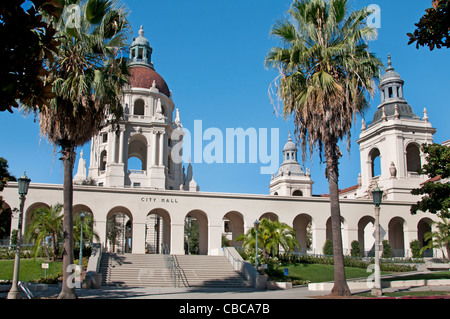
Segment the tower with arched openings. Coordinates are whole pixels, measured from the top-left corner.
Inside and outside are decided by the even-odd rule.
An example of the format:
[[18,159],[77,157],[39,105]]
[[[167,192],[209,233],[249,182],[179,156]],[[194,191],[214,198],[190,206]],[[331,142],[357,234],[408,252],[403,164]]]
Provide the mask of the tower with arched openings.
[[[189,190],[189,185],[192,179],[191,166],[185,175],[181,160],[181,147],[179,147],[179,160],[172,158],[172,148],[178,143],[182,142],[183,133],[179,112],[175,107],[171,91],[162,76],[157,73],[151,59],[153,50],[145,36],[142,25],[138,36],[134,39],[130,47],[129,63],[131,76],[129,85],[124,88],[123,104],[124,108],[124,118],[120,121],[118,129],[108,125],[92,138],[88,182],[97,186],[114,187],[126,187],[137,188],[142,187],[159,190],[182,189]],[[79,178],[78,182],[83,183],[83,178]]]
[[426,143],[433,143],[433,135],[436,131],[428,120],[427,112],[424,108],[423,119],[416,115],[411,107],[404,98],[403,81],[399,74],[393,69],[390,54],[388,60],[388,67],[385,74],[381,77],[380,84],[381,102],[374,114],[372,122],[368,125],[363,121],[361,134],[357,141],[360,147],[361,173],[358,183],[358,188],[352,194],[348,194],[348,198],[354,197],[359,198],[370,197],[372,189],[378,185],[383,191],[387,199],[396,200],[406,200],[411,199],[411,189],[419,187],[428,177],[417,173],[425,160],[425,156],[421,150],[421,144]]

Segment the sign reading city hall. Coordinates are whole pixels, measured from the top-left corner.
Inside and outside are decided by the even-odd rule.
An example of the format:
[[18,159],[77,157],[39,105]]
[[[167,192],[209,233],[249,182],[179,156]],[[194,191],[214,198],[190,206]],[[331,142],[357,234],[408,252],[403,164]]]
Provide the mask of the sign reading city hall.
[[148,197],[142,197],[140,198],[141,202],[156,203],[169,203],[178,204],[178,199],[176,198],[166,198]]

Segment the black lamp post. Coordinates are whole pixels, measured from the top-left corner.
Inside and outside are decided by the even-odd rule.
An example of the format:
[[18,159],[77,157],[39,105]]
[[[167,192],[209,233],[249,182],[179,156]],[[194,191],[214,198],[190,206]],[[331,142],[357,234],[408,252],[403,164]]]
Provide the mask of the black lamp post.
[[258,230],[260,223],[260,221],[255,219],[254,226],[256,232],[255,249],[255,269],[258,270]]
[[29,185],[31,181],[24,172],[24,175],[18,179],[18,190],[20,201],[20,207],[18,225],[18,237],[16,246],[16,250],[14,266],[13,281],[12,286],[8,294],[7,299],[21,299],[21,294],[18,285],[19,272],[20,264],[20,257],[22,238],[22,228],[23,214],[25,198],[28,192]]
[[382,292],[380,274],[380,228],[379,221],[380,211],[380,207],[382,200],[383,191],[377,186],[372,192],[373,198],[373,202],[375,206],[375,281],[372,290],[371,294],[374,296],[381,296]]

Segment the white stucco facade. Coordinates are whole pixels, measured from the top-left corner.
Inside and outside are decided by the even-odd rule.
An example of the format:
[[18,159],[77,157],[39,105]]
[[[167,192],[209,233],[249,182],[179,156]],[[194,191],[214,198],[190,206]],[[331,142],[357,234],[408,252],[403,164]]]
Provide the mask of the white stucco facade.
[[[132,81],[129,87],[125,88],[124,105],[125,119],[119,123],[119,131],[106,127],[92,139],[88,170],[85,157],[80,159],[74,179],[74,215],[84,211],[94,216],[94,229],[105,249],[110,249],[107,243],[107,220],[115,215],[123,215],[124,234],[122,239],[123,251],[135,253],[160,252],[159,245],[166,244],[172,254],[185,254],[185,226],[187,218],[194,218],[199,224],[199,254],[220,255],[226,223],[233,246],[242,246],[233,239],[252,228],[255,220],[265,217],[279,220],[294,228],[303,252],[320,254],[327,238],[331,239],[330,202],[327,196],[313,196],[313,181],[309,171],[304,172],[298,162],[296,147],[289,136],[283,150],[284,158],[279,170],[270,180],[268,195],[255,195],[200,192],[190,164],[186,169],[171,157],[173,147],[182,137],[180,114],[162,77],[155,72],[151,57],[152,50],[141,29],[131,48]],[[384,238],[390,241],[394,256],[409,256],[409,243],[414,240],[422,241],[424,233],[430,230],[434,215],[422,213],[411,216],[410,207],[420,199],[410,194],[411,189],[418,187],[428,178],[413,172],[425,159],[419,147],[422,143],[432,143],[434,131],[425,112],[423,120],[416,116],[403,97],[403,81],[393,69],[389,57],[389,67],[381,82],[382,100],[371,124],[363,126],[359,140],[361,159],[360,179],[356,185],[341,192],[340,204],[344,253],[349,254],[352,241],[358,240],[363,250],[371,247],[369,232],[374,221],[374,208],[371,198],[371,191],[377,184],[384,192],[380,223],[386,234]],[[31,183],[24,209],[25,227],[29,224],[31,212],[37,208],[63,202],[62,185]],[[2,194],[6,203],[11,209],[20,207],[16,183],[10,181]],[[374,173],[374,160],[379,157],[380,175]],[[132,158],[138,158],[141,167],[130,168]],[[13,213],[12,229],[17,228],[18,213]],[[307,233],[311,234],[311,246],[307,248]]]

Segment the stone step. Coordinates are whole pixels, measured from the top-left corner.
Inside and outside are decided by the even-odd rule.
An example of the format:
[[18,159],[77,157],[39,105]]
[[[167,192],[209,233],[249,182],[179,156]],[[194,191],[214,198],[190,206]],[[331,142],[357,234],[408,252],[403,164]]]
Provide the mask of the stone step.
[[[102,279],[102,285],[108,285],[144,287],[173,287],[173,280],[170,275],[170,271],[166,267],[166,256],[162,255],[112,254],[105,253],[102,257],[99,271],[103,274]],[[182,271],[183,281],[187,286],[204,287],[246,287],[247,283],[243,275],[233,269],[231,265],[225,257],[221,256],[177,255],[174,257]]]

